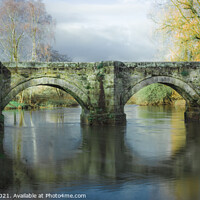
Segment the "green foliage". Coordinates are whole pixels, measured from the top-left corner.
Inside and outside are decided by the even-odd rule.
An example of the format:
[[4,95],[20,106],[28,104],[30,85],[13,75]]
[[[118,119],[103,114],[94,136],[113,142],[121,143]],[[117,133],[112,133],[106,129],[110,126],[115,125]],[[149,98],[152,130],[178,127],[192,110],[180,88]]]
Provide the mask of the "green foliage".
[[12,109],[17,109],[15,108],[22,107],[22,108],[27,105],[23,103],[19,103],[15,101],[12,101],[10,102],[9,103],[6,107]]
[[142,89],[138,92],[137,92],[135,96],[136,100],[136,104],[145,105],[152,104],[150,105],[166,104],[171,101],[171,97],[172,93],[173,90],[171,88],[161,84],[157,83],[148,86]]
[[[0,121],[4,120],[4,116],[2,115],[0,115]],[[0,132],[0,134],[1,134],[1,133]]]
[[0,154],[0,158],[4,158],[4,155],[2,154]]
[[113,114],[109,114],[108,117],[110,119],[114,118]]
[[187,71],[182,71],[181,74],[183,76],[188,76],[189,74],[189,72]]
[[48,100],[47,100],[43,102],[42,102],[37,106],[41,107],[39,106],[44,107],[42,106],[47,107],[70,107],[77,106],[78,104],[75,100],[71,99],[50,99]]
[[97,69],[102,69],[103,67],[103,62],[101,62],[97,67]]
[[100,80],[102,80],[104,78],[104,74],[103,74],[99,72],[97,75],[97,79]]
[[16,109],[20,108],[27,109],[45,108],[60,107],[66,107],[77,106],[78,104],[75,99],[65,92],[61,90],[58,90],[54,88],[50,87],[40,86],[42,87],[35,87],[24,90],[23,95],[23,103],[18,103],[21,101],[20,100],[19,96],[18,96],[6,106],[6,109]]
[[90,85],[88,85],[87,84],[86,89],[90,90],[88,89],[91,89]]

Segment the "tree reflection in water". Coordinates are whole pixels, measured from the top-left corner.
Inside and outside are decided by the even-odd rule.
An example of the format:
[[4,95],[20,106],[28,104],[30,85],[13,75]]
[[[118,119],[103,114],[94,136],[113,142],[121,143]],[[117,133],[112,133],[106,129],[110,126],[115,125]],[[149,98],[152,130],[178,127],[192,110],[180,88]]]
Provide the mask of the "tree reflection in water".
[[[117,199],[121,198],[120,194],[125,192],[127,195],[126,199],[131,199],[137,190],[137,195],[142,196],[144,192],[140,188],[146,188],[145,191],[154,196],[154,192],[153,187],[156,186],[156,194],[162,199],[199,199],[200,161],[199,155],[200,151],[200,145],[199,124],[185,124],[182,119],[180,113],[172,110],[167,112],[163,110],[149,110],[146,108],[130,107],[128,114],[128,121],[127,126],[112,126],[98,127],[80,126],[78,122],[79,113],[77,113],[77,119],[69,120],[68,116],[71,111],[64,110],[59,112],[55,111],[38,113],[32,112],[25,112],[23,120],[17,112],[17,122],[14,126],[9,126],[10,121],[5,128],[5,135],[1,134],[1,166],[1,191],[24,192],[50,192],[57,191],[61,192],[68,191],[73,191],[87,193],[91,200],[97,192],[95,188],[105,196],[110,190]],[[151,184],[151,188],[146,186]],[[95,194],[90,192],[95,190]]]

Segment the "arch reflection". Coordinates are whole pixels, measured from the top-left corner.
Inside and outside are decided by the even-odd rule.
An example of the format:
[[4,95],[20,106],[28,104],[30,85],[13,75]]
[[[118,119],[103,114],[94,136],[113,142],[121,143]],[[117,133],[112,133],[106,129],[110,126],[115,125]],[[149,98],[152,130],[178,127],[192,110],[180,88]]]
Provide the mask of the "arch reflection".
[[[66,109],[63,114],[58,111],[59,114],[43,111],[39,117],[37,112],[24,112],[24,118],[23,123],[20,123],[21,118],[20,113],[16,113],[16,125],[14,125],[14,120],[13,116],[5,128],[5,135],[1,134],[1,143],[0,151],[5,157],[4,161],[0,159],[1,187],[5,191],[22,191],[28,188],[30,192],[49,192],[57,188],[65,188],[62,190],[81,189],[86,193],[91,189],[97,187],[104,192],[109,191],[116,193],[119,191],[126,191],[126,188],[144,187],[147,183],[150,185],[161,185],[168,194],[173,195],[174,198],[184,199],[184,195],[189,199],[192,197],[199,197],[196,189],[199,185],[200,175],[200,137],[198,133],[200,126],[199,124],[188,124],[182,123],[179,113],[169,110],[166,115],[165,110],[160,109],[153,114],[160,117],[153,117],[152,110],[143,107],[141,110],[130,111],[127,126],[110,126],[98,127],[81,126],[75,121],[79,120],[79,114],[71,122],[67,120]],[[142,152],[147,142],[141,139],[139,135],[145,134],[146,129],[150,131],[148,140],[151,142],[151,134],[155,137],[162,138],[155,141],[169,144],[169,154],[162,154],[157,161],[150,155]],[[161,134],[168,135],[162,129],[170,131],[166,140]],[[165,152],[165,146],[160,145],[158,150]],[[195,183],[196,187],[189,187],[191,182]],[[62,117],[63,121],[52,116]],[[43,123],[36,123],[38,119],[40,121],[43,119]],[[160,199],[167,199],[165,195]],[[149,118],[153,118],[150,123]],[[160,136],[158,131],[162,131]],[[134,136],[130,138],[130,133]],[[136,142],[140,143],[140,148]],[[154,154],[158,153],[154,149]],[[151,144],[151,148],[155,143]],[[133,116],[133,122],[131,116]],[[4,176],[6,174],[10,176]]]

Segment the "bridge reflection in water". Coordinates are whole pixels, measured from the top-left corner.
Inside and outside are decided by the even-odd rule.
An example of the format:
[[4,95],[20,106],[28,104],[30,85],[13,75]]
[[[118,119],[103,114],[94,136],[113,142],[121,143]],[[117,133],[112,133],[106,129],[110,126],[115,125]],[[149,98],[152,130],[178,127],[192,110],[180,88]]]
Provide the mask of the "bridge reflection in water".
[[185,124],[183,118],[183,112],[171,109],[168,107],[147,107],[127,106],[126,110],[128,121],[127,126],[110,126],[98,127],[80,126],[79,121],[80,108],[64,109],[60,109],[48,111],[30,111],[8,112],[4,112],[6,124],[4,134],[1,134],[0,161],[0,192],[18,193],[27,192],[42,193],[51,192],[63,192],[86,193],[89,199],[99,196],[97,199],[104,199],[111,195],[117,199],[132,199],[136,195],[142,199],[148,199],[151,197],[155,199],[199,199],[200,173],[200,137],[198,133],[200,126],[199,124]]

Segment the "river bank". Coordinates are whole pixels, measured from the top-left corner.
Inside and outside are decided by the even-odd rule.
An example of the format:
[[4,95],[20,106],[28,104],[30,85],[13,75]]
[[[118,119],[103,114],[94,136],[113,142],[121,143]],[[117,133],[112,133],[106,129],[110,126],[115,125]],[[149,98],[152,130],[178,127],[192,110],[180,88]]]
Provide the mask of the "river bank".
[[37,86],[39,87],[35,87],[24,90],[24,91],[17,95],[15,99],[8,104],[5,108],[5,110],[19,109],[23,109],[27,110],[32,109],[41,109],[59,107],[74,107],[79,105],[73,97],[65,92],[56,88],[49,87],[45,86]]
[[[47,87],[43,86],[41,87],[31,88],[26,90],[21,93],[12,101],[6,106],[5,110],[18,109],[23,109],[27,110],[32,109],[48,109],[58,107],[74,107],[79,105],[73,97],[65,92],[56,88]],[[146,87],[141,90],[131,97],[127,104],[134,104],[142,106],[154,105],[155,106],[165,105],[180,106],[185,106],[185,100],[174,90],[161,84],[153,84]]]
[[154,105],[152,106],[169,105],[174,105],[185,106],[185,101],[176,91],[169,87],[162,84],[152,84],[142,89],[130,98],[130,100],[126,103],[129,104],[134,104],[142,106],[149,106]]

